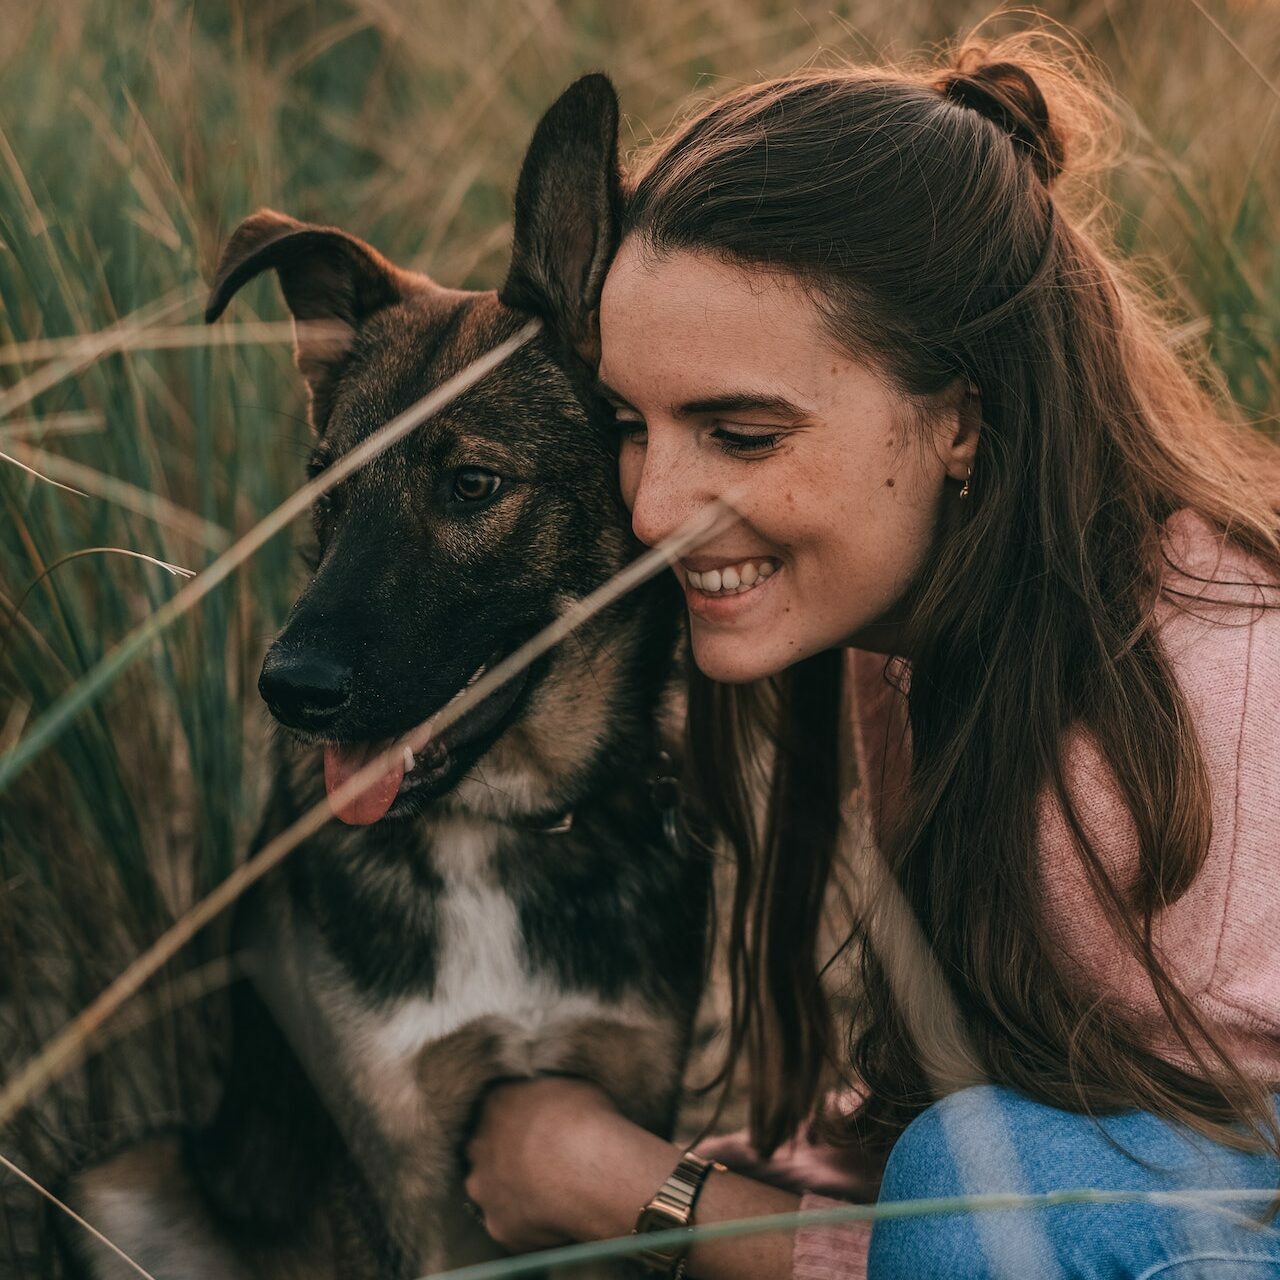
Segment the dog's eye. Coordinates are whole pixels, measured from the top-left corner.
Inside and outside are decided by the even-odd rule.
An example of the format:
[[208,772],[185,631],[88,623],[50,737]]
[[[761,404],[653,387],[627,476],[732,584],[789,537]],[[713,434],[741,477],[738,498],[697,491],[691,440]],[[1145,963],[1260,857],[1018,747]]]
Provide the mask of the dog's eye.
[[501,477],[490,472],[476,468],[465,468],[458,471],[454,476],[450,493],[451,500],[456,503],[471,504],[482,502],[492,498],[501,486]]
[[308,479],[314,479],[326,469],[332,460],[328,452],[322,449],[318,449],[307,459],[306,472]]

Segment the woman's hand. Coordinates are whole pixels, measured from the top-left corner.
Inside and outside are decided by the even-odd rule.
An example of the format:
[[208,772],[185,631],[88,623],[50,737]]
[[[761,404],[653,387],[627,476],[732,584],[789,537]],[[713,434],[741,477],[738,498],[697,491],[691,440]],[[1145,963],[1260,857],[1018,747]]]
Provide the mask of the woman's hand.
[[632,1219],[620,1222],[608,1205],[600,1204],[601,1180],[616,1183],[619,1169],[653,1168],[654,1143],[660,1150],[658,1183],[665,1174],[665,1162],[677,1159],[678,1150],[623,1118],[600,1087],[583,1080],[556,1075],[495,1085],[485,1097],[477,1130],[465,1150],[471,1166],[464,1188],[483,1213],[485,1228],[492,1238],[511,1252],[519,1253],[628,1230],[641,1202],[617,1206]]

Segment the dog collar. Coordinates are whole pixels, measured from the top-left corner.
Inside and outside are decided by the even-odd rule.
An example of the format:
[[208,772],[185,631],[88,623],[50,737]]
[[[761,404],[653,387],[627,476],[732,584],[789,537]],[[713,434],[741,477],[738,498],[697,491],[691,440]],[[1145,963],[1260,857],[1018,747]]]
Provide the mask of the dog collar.
[[[669,845],[676,850],[682,848],[680,813],[681,794],[678,779],[673,775],[670,757],[663,751],[650,778],[651,796],[660,813],[663,833]],[[565,835],[573,830],[576,810],[572,808],[548,815],[536,815],[521,819],[501,819],[508,825],[522,830],[545,835]]]
[[528,829],[544,835],[559,835],[568,833],[573,827],[575,814],[573,810],[568,810],[546,822],[532,822],[525,824],[519,824]]

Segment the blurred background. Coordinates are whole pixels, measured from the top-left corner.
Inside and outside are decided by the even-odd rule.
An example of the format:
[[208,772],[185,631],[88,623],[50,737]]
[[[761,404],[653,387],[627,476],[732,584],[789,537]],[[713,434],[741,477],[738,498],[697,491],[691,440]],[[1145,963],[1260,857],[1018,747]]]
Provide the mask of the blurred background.
[[[574,76],[592,68],[609,71],[620,90],[628,152],[665,130],[694,99],[805,63],[904,57],[952,38],[990,14],[991,5],[949,0],[778,3],[756,0],[274,0],[198,4],[188,0],[0,0],[0,755],[131,628],[179,589],[182,579],[124,549],[197,572],[301,482],[309,445],[302,389],[279,329],[266,341],[210,346],[198,321],[211,268],[231,227],[261,204],[354,231],[394,259],[456,287],[495,288],[506,273],[512,189],[535,119]],[[297,578],[289,535],[275,539],[175,627],[0,793],[0,1074],[8,1076],[243,855],[262,801],[265,718],[254,688],[260,661]],[[1201,353],[1260,429],[1274,432],[1280,400],[1280,13],[1278,0],[1055,0],[1039,10],[1085,40],[1125,102],[1126,150],[1113,172],[1096,178],[1121,248],[1176,310],[1189,354]],[[145,1126],[181,1120],[204,1106],[221,1030],[222,934],[211,927],[99,1037],[97,1052],[0,1129],[0,1151],[40,1180]],[[0,1169],[0,1276],[57,1276],[34,1193]],[[106,354],[83,339],[124,323],[161,328],[156,348]],[[270,277],[236,299],[232,324],[287,318]],[[991,36],[1035,19],[1015,9],[985,23]]]

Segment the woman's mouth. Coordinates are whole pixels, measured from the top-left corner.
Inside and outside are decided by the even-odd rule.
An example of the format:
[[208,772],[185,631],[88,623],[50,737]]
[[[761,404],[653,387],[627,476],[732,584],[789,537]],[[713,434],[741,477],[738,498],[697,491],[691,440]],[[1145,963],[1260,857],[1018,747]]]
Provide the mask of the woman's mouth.
[[684,566],[686,601],[691,614],[708,622],[730,622],[747,613],[755,613],[757,603],[769,594],[768,586],[782,570],[781,562],[771,557],[759,557],[696,570]]
[[691,569],[685,571],[688,584],[693,590],[710,597],[717,597],[744,594],[757,588],[770,578],[780,566],[776,560],[767,557],[734,562],[697,572]]

